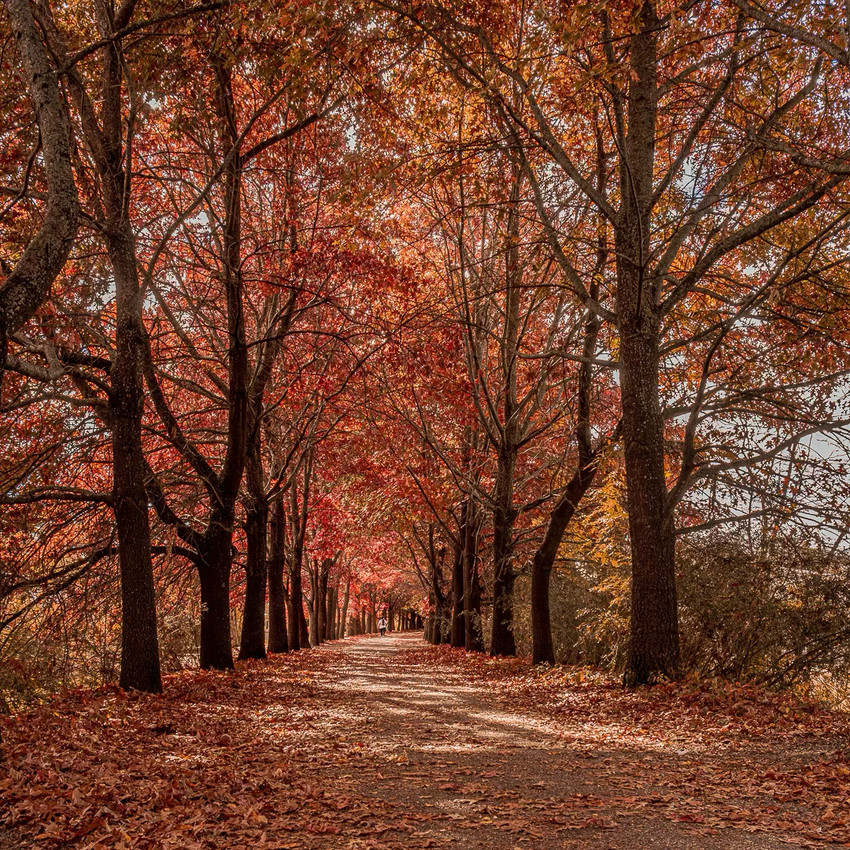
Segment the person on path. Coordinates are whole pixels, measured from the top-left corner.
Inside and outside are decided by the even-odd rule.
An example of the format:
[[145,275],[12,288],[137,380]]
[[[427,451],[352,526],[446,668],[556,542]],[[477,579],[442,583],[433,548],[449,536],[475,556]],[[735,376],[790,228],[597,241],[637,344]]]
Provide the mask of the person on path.
[[387,620],[385,616],[381,616],[378,622],[379,632],[380,630],[380,636],[384,636],[385,632],[387,628]]

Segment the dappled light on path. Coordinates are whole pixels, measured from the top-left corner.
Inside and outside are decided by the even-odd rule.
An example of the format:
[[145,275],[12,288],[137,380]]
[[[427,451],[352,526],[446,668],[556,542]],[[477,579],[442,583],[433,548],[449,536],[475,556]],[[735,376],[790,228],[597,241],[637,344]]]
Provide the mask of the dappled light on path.
[[5,721],[3,740],[6,759],[0,767],[0,848],[166,848],[198,850],[273,848],[279,850],[446,848],[505,850],[536,848],[720,850],[847,846],[850,839],[845,718],[781,697],[717,683],[686,684],[629,692],[601,678],[576,677],[568,668],[534,669],[525,661],[485,657],[423,644],[419,632],[336,641],[315,650],[239,665],[233,673],[186,672],[169,678],[164,696],[128,695],[114,689],[70,694],[38,710]]

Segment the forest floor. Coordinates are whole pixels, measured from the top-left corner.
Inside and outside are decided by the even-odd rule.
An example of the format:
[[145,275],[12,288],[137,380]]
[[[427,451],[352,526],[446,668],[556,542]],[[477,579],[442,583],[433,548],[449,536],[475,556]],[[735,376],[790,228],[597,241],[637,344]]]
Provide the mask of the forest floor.
[[126,694],[116,689],[71,692],[35,710],[2,720],[4,760],[0,765],[0,848],[276,848],[382,848],[386,850],[429,848],[543,848],[715,850],[850,846],[850,724],[847,717],[785,697],[716,682],[694,682],[626,692],[611,681],[574,668],[535,669],[525,660],[487,658],[423,644],[419,633],[348,639],[315,650],[237,666],[235,673],[186,672],[167,677],[164,696]]

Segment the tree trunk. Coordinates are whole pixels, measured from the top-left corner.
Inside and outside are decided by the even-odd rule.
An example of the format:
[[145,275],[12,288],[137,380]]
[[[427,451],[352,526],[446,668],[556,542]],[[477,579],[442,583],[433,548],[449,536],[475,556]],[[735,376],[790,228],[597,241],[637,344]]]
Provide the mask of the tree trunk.
[[113,505],[118,537],[122,608],[122,633],[120,687],[158,693],[162,690],[160,669],[147,495],[145,489],[145,468],[141,444],[141,418],[142,400],[135,337],[125,325],[136,325],[119,309],[119,318],[116,331],[117,343],[113,359],[111,405],[113,461]]
[[308,623],[304,613],[303,602],[299,609],[299,619],[300,641],[302,647],[308,647],[310,644]]
[[119,214],[107,246],[116,284],[116,315],[115,348],[111,372],[110,418],[112,426],[113,474],[113,506],[119,543],[119,560],[122,594],[122,646],[120,683],[123,688],[159,692],[161,685],[147,492],[145,488],[146,471],[141,438],[143,407],[142,359],[144,342],[137,268],[133,241],[128,222]]
[[202,669],[228,669],[233,667],[230,622],[230,586],[232,522],[228,525],[226,517],[217,512],[206,533],[199,570],[201,597],[200,665]]
[[[110,376],[109,423],[112,431],[113,503],[118,537],[122,600],[122,650],[120,686],[158,692],[161,688],[147,491],[145,485],[147,468],[142,448],[141,429],[144,404],[143,375],[146,339],[142,318],[143,298],[140,285],[133,230],[128,214],[132,161],[123,146],[122,117],[122,59],[116,42],[103,52],[101,79],[101,127],[79,79],[69,77],[69,86],[79,111],[84,115],[83,130],[92,151],[101,180],[104,221],[103,231],[115,286],[115,343]],[[97,16],[101,36],[111,35],[111,27],[124,25],[120,21]],[[7,5],[15,25],[22,7],[17,1]],[[58,149],[47,150],[47,140],[42,138],[47,168]],[[122,18],[132,13],[132,7],[126,8]],[[50,78],[43,81],[46,94]]]
[[326,630],[326,640],[334,640],[337,638],[338,590],[336,586],[332,585],[327,588],[327,610],[328,612]]
[[[40,228],[30,240],[23,254],[0,286],[0,382],[6,361],[7,338],[25,323],[48,297],[51,285],[63,268],[76,236],[79,213],[78,198],[71,162],[71,134],[66,106],[34,20],[29,0],[4,0],[23,67],[30,100],[36,112],[48,198]],[[138,681],[138,685],[127,685],[143,690],[160,690],[159,677],[140,670],[128,675],[128,681]],[[147,601],[128,601],[131,608],[145,606]],[[146,632],[131,640],[133,644],[150,636]]]
[[565,531],[574,514],[577,505],[592,483],[597,467],[595,463],[575,473],[566,490],[551,514],[542,543],[535,553],[532,564],[531,583],[531,613],[533,650],[532,657],[533,663],[555,663],[551,625],[549,588],[552,569]]
[[340,631],[339,638],[346,638],[346,629],[348,612],[350,597],[350,580],[346,580],[346,584],[340,620]]
[[284,541],[285,537],[285,512],[282,497],[274,501],[271,526],[271,541],[268,565],[269,597],[269,624],[268,651],[274,653],[283,653],[289,650],[289,644],[287,624],[286,593],[283,578],[285,567]]
[[301,647],[301,620],[303,616],[302,605],[301,571],[300,564],[296,570],[293,558],[289,565],[289,586],[288,627],[289,651],[298,651]]
[[[200,663],[202,668],[228,669],[233,667],[229,604],[235,510],[246,462],[248,433],[248,356],[243,306],[243,281],[241,267],[241,164],[239,156],[232,156],[224,167],[224,198],[225,214],[223,240],[222,276],[227,316],[228,346],[227,354],[228,388],[227,442],[223,463],[214,483],[207,482],[211,505],[199,567],[201,574],[201,640]],[[221,153],[227,157],[238,141],[230,71],[222,56],[211,56],[217,82],[216,104],[221,136]]]
[[[485,650],[482,630],[481,611],[481,591],[478,570],[478,543],[481,519],[479,510],[472,496],[467,504],[468,512],[464,551],[464,646],[467,651],[481,652]],[[417,627],[417,615],[414,614],[413,628]]]
[[309,644],[312,649],[319,645],[318,620],[315,601],[317,596],[316,592],[315,583],[311,575],[311,581],[314,585],[312,588],[312,598],[307,599],[309,634]]
[[265,621],[267,565],[266,560],[268,508],[263,498],[258,502],[254,501],[247,513],[245,526],[247,546],[246,559],[246,585],[239,656],[240,660],[251,658],[266,658],[265,641]]
[[504,450],[499,453],[494,502],[493,526],[494,530],[493,550],[494,555],[493,607],[490,652],[491,656],[513,656],[517,653],[513,630],[513,590],[516,577],[513,562],[513,529],[516,513],[513,503],[513,477],[516,458],[516,451]]
[[515,575],[512,571],[500,575],[494,578],[493,587],[493,603],[490,656],[515,656],[517,651],[513,634],[513,598],[515,579]]
[[621,335],[620,355],[626,476],[632,567],[632,581],[630,639],[625,680],[628,685],[649,683],[661,677],[675,678],[679,671],[678,623],[675,572],[674,530],[671,519],[665,516],[666,489],[664,471],[663,425],[658,395],[658,336],[638,334],[625,329]]
[[[562,496],[552,511],[543,539],[533,558],[531,581],[531,619],[532,623],[533,663],[554,663],[555,659],[551,627],[549,592],[551,573],[566,529],[574,516],[575,510],[594,480],[598,466],[598,454],[601,442],[595,451],[592,446],[591,416],[591,395],[593,380],[592,358],[595,351],[601,322],[593,312],[589,311],[586,318],[582,353],[584,360],[578,371],[576,440],[578,449],[578,467]],[[604,244],[600,243],[598,255],[599,268],[603,268],[607,253]],[[598,296],[598,283],[592,283],[591,295],[595,300]]]
[[327,631],[328,619],[327,607],[328,603],[327,597],[329,576],[331,567],[334,561],[331,557],[325,559],[316,566],[316,627],[318,644],[328,639]]
[[[466,529],[465,520],[460,532],[460,539],[455,549],[452,576],[452,600],[450,641],[451,647],[463,647],[465,643],[464,588],[464,561]],[[464,517],[469,513],[465,504],[462,509]]]
[[290,609],[289,628],[290,650],[296,650],[309,645],[309,635],[303,610],[302,571],[312,468],[312,455],[309,451],[305,459],[303,474],[303,490],[299,504],[298,484],[297,477],[290,487],[290,522],[292,530],[292,553],[290,563]]
[[665,515],[666,491],[664,460],[664,434],[659,395],[660,319],[657,306],[659,282],[646,276],[651,249],[650,221],[652,209],[657,102],[657,44],[658,20],[653,3],[645,1],[640,14],[640,29],[631,39],[628,130],[624,160],[619,167],[622,202],[621,218],[614,231],[617,254],[616,296],[620,349],[619,353],[624,450],[632,568],[630,643],[624,680],[629,685],[648,683],[663,677],[675,678],[679,671],[679,645],[672,517]]
[[519,305],[522,281],[522,271],[519,260],[519,212],[518,207],[522,174],[518,164],[513,163],[513,181],[507,222],[504,329],[501,354],[504,372],[504,404],[500,443],[497,447],[497,467],[494,491],[493,540],[494,563],[493,606],[490,654],[512,656],[517,653],[513,630],[513,593],[516,574],[513,559],[513,530],[517,512],[514,506],[514,476],[520,440],[517,395],[517,362],[519,323]]

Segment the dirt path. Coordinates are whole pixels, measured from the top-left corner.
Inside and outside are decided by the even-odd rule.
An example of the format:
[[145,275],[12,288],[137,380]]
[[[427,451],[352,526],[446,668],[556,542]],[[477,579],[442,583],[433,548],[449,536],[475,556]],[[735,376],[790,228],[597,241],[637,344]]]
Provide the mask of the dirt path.
[[[788,847],[789,836],[759,835],[732,827],[716,829],[699,825],[700,800],[692,798],[691,810],[669,815],[666,796],[671,790],[653,780],[653,768],[670,759],[656,750],[625,753],[601,740],[598,724],[566,725],[514,707],[507,707],[461,671],[399,661],[410,650],[422,648],[420,635],[394,635],[347,644],[344,650],[347,661],[333,685],[348,705],[340,721],[349,736],[356,731],[362,738],[364,762],[356,777],[362,792],[373,798],[377,809],[392,805],[384,826],[405,818],[412,828],[399,847],[512,848],[526,846],[541,848],[651,848],[723,850]],[[378,847],[367,839],[349,847]],[[686,761],[687,753],[675,753],[672,761]],[[396,830],[388,830],[381,846],[396,846],[386,841]],[[346,771],[339,772],[343,781],[354,778]]]
[[73,692],[17,717],[0,718],[5,759],[0,760],[0,848],[107,850],[366,850],[569,848],[588,850],[763,850],[793,846],[820,848],[850,847],[850,772],[846,718],[776,696],[720,683],[685,684],[631,692],[582,671],[536,669],[522,660],[499,660],[423,644],[420,633],[348,639],[313,650],[240,665],[230,673],[190,671],[169,676],[162,696],[127,694],[115,688]]

